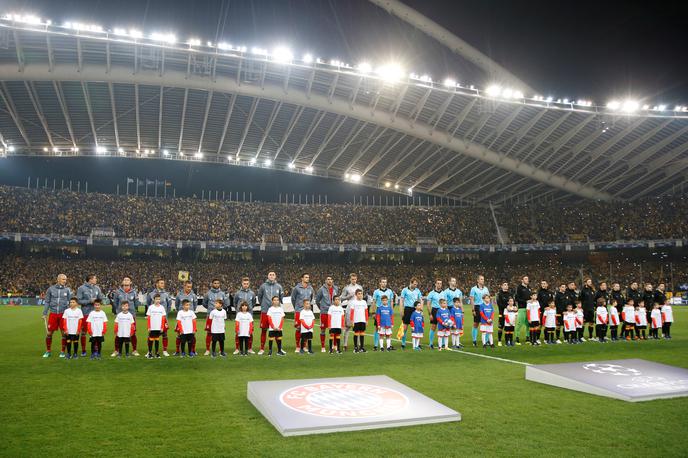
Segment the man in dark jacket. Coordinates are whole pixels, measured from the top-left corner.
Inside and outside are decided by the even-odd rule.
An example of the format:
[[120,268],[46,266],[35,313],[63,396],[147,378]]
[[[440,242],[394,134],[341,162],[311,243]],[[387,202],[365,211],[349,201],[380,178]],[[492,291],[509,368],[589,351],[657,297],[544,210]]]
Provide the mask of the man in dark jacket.
[[[548,289],[548,282],[543,279],[540,283],[540,288],[537,294],[537,300],[540,306],[541,321],[542,323],[542,319],[543,313],[548,306],[550,301],[553,300],[553,296],[552,292]],[[539,340],[543,330],[544,326],[540,326],[540,332],[539,330],[538,340]]]
[[496,296],[496,300],[499,311],[498,336],[498,346],[502,346],[501,339],[502,339],[504,324],[504,311],[507,305],[509,300],[513,296],[509,290],[508,282],[504,281],[501,285],[501,287]]
[[527,302],[530,298],[531,294],[531,290],[529,286],[529,276],[523,276],[520,285],[516,288],[515,301],[518,307],[518,314],[517,325],[515,330],[516,336],[516,344],[520,346],[520,330],[527,327],[526,312],[526,308]]
[[655,299],[655,291],[653,291],[653,287],[651,283],[645,283],[645,288],[642,294],[642,298],[646,309],[647,321],[649,323],[651,323],[651,312],[653,308]]
[[581,290],[579,298],[582,304],[584,316],[584,323],[587,324],[589,340],[593,337],[593,333],[595,318],[594,314],[595,310],[595,292],[593,286],[592,278],[587,278]]
[[569,303],[569,297],[566,290],[566,284],[562,283],[555,294],[554,298],[556,310],[556,333],[557,343],[560,343],[561,329],[563,325],[563,314],[566,310]]

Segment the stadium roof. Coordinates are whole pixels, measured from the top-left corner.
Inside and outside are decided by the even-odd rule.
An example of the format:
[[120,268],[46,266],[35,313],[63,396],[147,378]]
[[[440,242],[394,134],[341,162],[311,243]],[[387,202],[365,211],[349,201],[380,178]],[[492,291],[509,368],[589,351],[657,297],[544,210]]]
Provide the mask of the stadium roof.
[[599,106],[586,101],[551,100],[494,84],[486,89],[452,81],[435,82],[392,65],[350,65],[309,56],[295,57],[289,49],[265,50],[190,40],[180,44],[173,35],[147,35],[131,30],[106,31],[81,24],[52,25],[39,21],[20,22],[12,18],[0,21],[0,140],[4,154],[67,155],[118,155],[141,158],[156,157],[271,167],[353,181],[399,192],[418,192],[478,203],[499,202],[518,197],[628,199],[665,193],[686,179],[688,171],[688,114],[683,107],[643,106],[644,102],[622,102]]

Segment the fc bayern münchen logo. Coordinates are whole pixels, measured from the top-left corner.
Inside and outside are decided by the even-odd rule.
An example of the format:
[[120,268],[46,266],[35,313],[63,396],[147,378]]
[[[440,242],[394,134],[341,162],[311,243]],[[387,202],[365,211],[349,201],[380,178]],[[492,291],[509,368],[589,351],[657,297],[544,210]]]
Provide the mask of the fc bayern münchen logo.
[[376,385],[353,383],[315,383],[289,388],[280,395],[280,400],[282,404],[298,412],[322,417],[345,418],[366,418],[393,414],[407,407],[409,402],[406,396],[395,390]]
[[641,372],[636,369],[630,368],[620,365],[604,363],[590,363],[583,365],[583,368],[594,373],[617,376],[638,376],[642,374]]

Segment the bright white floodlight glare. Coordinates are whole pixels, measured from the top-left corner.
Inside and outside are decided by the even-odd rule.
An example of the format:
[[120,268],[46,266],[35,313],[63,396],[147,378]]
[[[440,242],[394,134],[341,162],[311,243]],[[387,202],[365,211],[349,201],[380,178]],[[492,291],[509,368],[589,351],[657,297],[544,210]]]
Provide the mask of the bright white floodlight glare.
[[218,42],[217,48],[221,50],[229,50],[231,49],[231,45],[228,43],[224,42],[220,42],[219,44]]
[[503,98],[512,98],[513,96],[513,90],[509,88],[505,88],[505,90],[504,88],[501,94]]
[[128,35],[127,30],[122,28],[114,28],[113,30],[113,34],[116,35],[124,36]]
[[196,47],[201,46],[201,40],[197,38],[190,38],[188,42],[189,46],[194,46]]
[[625,102],[624,100],[622,107],[621,106],[623,112],[630,113],[637,111],[640,107],[640,105],[637,101],[633,100],[626,100]]
[[16,151],[15,150],[15,147],[11,145],[7,147],[7,151],[12,152]]
[[143,37],[143,33],[140,31],[136,29],[130,29],[128,33],[129,35],[130,36],[134,38],[141,38]]
[[377,70],[377,74],[384,79],[388,81],[392,82],[396,81],[400,79],[404,73],[403,69],[397,64],[392,63],[381,66]]
[[124,149],[120,147],[119,146],[118,151],[120,154],[123,153],[124,153]]
[[305,168],[306,172],[311,173],[315,170],[314,169],[312,166],[308,166]]
[[409,187],[407,191],[408,191],[409,194],[412,194],[413,192],[413,188]]
[[169,150],[165,149],[164,151],[163,149],[163,155],[165,156],[169,156],[170,152],[169,154]]
[[354,182],[360,182],[361,180],[361,176],[358,174],[352,174],[351,176],[351,180]]
[[194,157],[198,159],[203,158],[203,153],[201,152],[196,152],[194,155]]
[[395,184],[394,187],[395,190],[398,190],[399,189],[399,185],[397,184]]
[[302,59],[304,63],[308,63],[309,64],[313,62],[313,58],[312,54],[309,53],[305,53]]
[[391,184],[390,182],[385,182],[385,188],[390,188]]
[[174,34],[166,33],[152,33],[151,35],[151,39],[157,41],[159,41],[170,44],[174,44],[176,42],[176,38]]
[[445,87],[451,88],[456,87],[457,84],[455,80],[451,78],[446,78],[443,83]]
[[273,58],[276,62],[286,63],[290,63],[293,59],[293,54],[290,49],[284,46],[279,46],[274,49],[272,54]]
[[667,107],[666,105],[662,104],[663,105],[659,105],[657,108],[658,111],[665,111]]
[[363,63],[359,63],[357,67],[358,71],[362,73],[369,73],[372,71],[372,67],[369,63],[365,62],[361,62]]
[[96,148],[96,152],[99,154],[105,154],[107,151],[105,147],[101,146],[97,146]]
[[291,169],[295,169],[296,166],[295,165],[293,162],[291,162],[288,164],[288,168]]
[[493,97],[499,96],[502,92],[502,88],[498,85],[491,85],[487,87],[486,92],[487,95]]
[[609,109],[615,111],[621,108],[621,104],[620,102],[616,100],[611,100],[613,101],[608,102],[607,107]]
[[251,165],[255,165],[257,161],[258,160],[254,157],[255,158],[251,158],[250,163]]
[[267,159],[264,161],[264,165],[269,167],[272,163],[273,162],[269,159]]

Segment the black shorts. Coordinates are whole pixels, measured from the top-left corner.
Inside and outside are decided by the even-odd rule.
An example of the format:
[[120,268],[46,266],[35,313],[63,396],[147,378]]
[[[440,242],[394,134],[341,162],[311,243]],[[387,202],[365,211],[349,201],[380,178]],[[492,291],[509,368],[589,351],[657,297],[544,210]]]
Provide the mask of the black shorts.
[[282,337],[282,331],[280,330],[270,330],[268,334],[269,337],[271,338],[275,338]]
[[529,327],[533,328],[540,327],[540,322],[538,321],[529,321]]
[[191,333],[187,333],[189,334],[181,334],[180,337],[180,341],[183,342],[193,342],[195,338],[195,334]]
[[70,341],[77,341],[79,337],[79,335],[77,334],[68,334],[67,336],[67,340]]
[[353,324],[353,331],[356,332],[365,332],[366,328],[366,323],[364,322],[358,322]]
[[301,339],[304,340],[312,340],[313,336],[313,332],[311,331],[312,332],[301,333]]
[[102,343],[104,342],[104,337],[102,336],[92,336],[89,338],[89,342],[93,342]]
[[595,321],[594,311],[592,310],[584,310],[584,322],[587,323],[594,323]]
[[212,341],[217,342],[224,342],[225,340],[225,334],[223,333],[212,333],[211,335]]
[[406,307],[405,305],[402,319],[402,323],[406,325],[409,325],[411,320],[411,316],[415,309],[414,307]]
[[500,310],[499,314],[498,323],[498,328],[503,329],[504,329],[505,318],[504,315],[505,310]]
[[329,331],[330,335],[333,336],[337,336],[341,335],[341,328],[330,328]]
[[481,320],[480,317],[480,311],[479,307],[474,307],[473,310],[473,320],[474,324],[479,324]]
[[561,314],[557,314],[556,317],[556,323],[557,327],[561,327],[564,325],[563,322],[563,315]]
[[437,324],[437,319],[436,317],[438,309],[433,307],[432,309],[431,307],[431,313],[430,324],[435,325]]
[[152,330],[150,331],[149,332],[149,337],[152,338],[158,338],[161,336],[162,332],[162,331],[157,330]]
[[513,326],[506,326],[502,329],[504,329],[504,331],[508,333],[509,332],[514,332],[515,327]]

